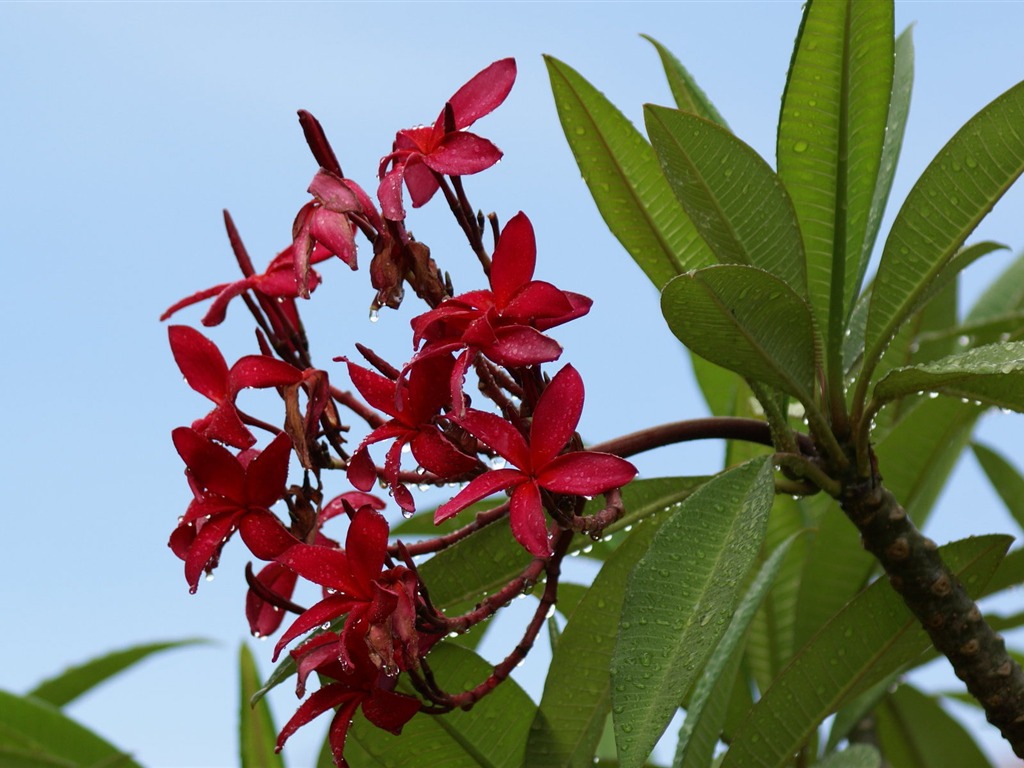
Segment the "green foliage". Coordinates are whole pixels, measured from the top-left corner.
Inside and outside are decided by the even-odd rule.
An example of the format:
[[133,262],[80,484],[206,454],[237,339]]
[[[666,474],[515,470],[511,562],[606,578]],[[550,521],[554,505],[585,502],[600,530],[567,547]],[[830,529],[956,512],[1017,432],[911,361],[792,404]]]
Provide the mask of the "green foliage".
[[275,752],[277,733],[267,699],[261,699],[254,704],[250,704],[254,694],[260,687],[260,676],[253,656],[247,645],[242,643],[239,652],[240,704],[239,713],[239,741],[240,761],[242,768],[281,768],[285,765],[280,755]]

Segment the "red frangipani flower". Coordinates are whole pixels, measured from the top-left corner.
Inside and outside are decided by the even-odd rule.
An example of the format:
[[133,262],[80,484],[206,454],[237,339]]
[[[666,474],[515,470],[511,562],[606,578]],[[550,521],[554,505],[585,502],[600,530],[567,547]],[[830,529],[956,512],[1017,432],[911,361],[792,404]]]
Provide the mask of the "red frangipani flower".
[[[366,506],[379,511],[386,506],[385,502],[373,495],[357,491],[350,491],[335,498],[323,506],[317,514],[313,527],[304,537],[307,543],[312,542],[318,546],[335,548],[339,546],[337,542],[323,534],[321,529],[328,520],[352,510]],[[257,637],[266,637],[278,630],[286,614],[277,606],[268,602],[251,588],[246,595],[246,614],[252,634]],[[296,573],[279,562],[270,562],[255,577],[264,589],[285,600],[291,599],[298,577]],[[328,595],[325,587],[324,597]]]
[[502,152],[491,142],[464,129],[494,110],[505,100],[515,81],[516,67],[514,59],[508,58],[493,63],[473,77],[451,97],[433,125],[404,129],[397,133],[392,152],[381,160],[379,174],[381,181],[378,194],[384,216],[389,220],[398,221],[404,219],[401,190],[403,179],[409,191],[413,207],[420,207],[430,200],[440,186],[434,174],[457,176],[474,174],[493,166],[502,156]]
[[504,458],[514,467],[490,470],[474,479],[452,499],[438,508],[434,518],[435,524],[441,523],[472,504],[498,491],[507,491],[510,495],[510,522],[513,535],[533,555],[541,557],[551,554],[547,520],[544,514],[541,489],[555,493],[592,496],[626,484],[636,475],[635,466],[620,457],[599,452],[581,451],[559,454],[573,436],[582,412],[584,389],[581,377],[573,367],[566,365],[551,381],[538,400],[532,419],[529,443],[510,423],[496,415],[472,409],[452,420]]
[[[452,377],[453,393],[458,392],[467,369],[479,351],[500,366],[519,367],[555,361],[563,351],[558,343],[540,332],[587,314],[592,303],[588,297],[560,290],[549,282],[532,280],[536,262],[536,242],[532,224],[523,212],[518,212],[503,228],[494,252],[490,272],[490,290],[471,291],[443,302],[436,308],[413,319],[414,345],[425,344],[418,357],[466,349],[458,358]],[[461,398],[453,394],[453,403],[461,410]]]
[[367,449],[370,444],[393,438],[394,442],[387,452],[384,467],[384,476],[397,503],[405,510],[410,512],[416,508],[412,496],[398,480],[402,448],[408,444],[415,459],[425,469],[441,477],[456,477],[477,467],[477,460],[452,445],[437,426],[436,419],[449,401],[448,383],[452,374],[453,360],[450,355],[440,355],[424,359],[411,365],[408,379],[397,383],[348,361],[349,373],[357,389],[371,406],[393,418],[374,430],[362,441],[349,462],[348,475],[350,482],[361,490],[369,490],[377,480],[376,469]]
[[235,407],[235,398],[242,389],[276,387],[296,384],[303,379],[302,372],[285,362],[263,355],[249,355],[240,359],[229,369],[223,356],[215,344],[202,334],[187,326],[169,326],[168,333],[172,352],[178,366],[190,387],[214,402],[216,406],[209,414],[193,423],[192,428],[203,435],[241,449],[251,447],[257,441],[242,422]]
[[261,452],[250,449],[237,456],[190,428],[182,427],[173,431],[172,436],[175,447],[187,466],[187,474],[195,496],[170,538],[169,545],[177,556],[185,561],[185,575],[191,592],[195,593],[201,573],[214,567],[228,538],[237,529],[253,555],[264,560],[272,560],[297,542],[269,508],[282,498],[285,490],[291,443],[286,434],[280,434]]
[[[341,636],[358,635],[363,646],[370,648],[375,664],[395,674],[402,668],[417,663],[420,640],[414,625],[417,582],[414,574],[402,565],[383,572],[387,551],[389,528],[382,514],[365,505],[354,514],[347,534],[345,550],[324,546],[297,544],[277,557],[278,561],[301,576],[326,588],[329,595],[301,615],[281,637],[275,649],[275,659],[285,645],[298,636],[347,614]],[[335,651],[342,658],[348,647],[344,642]]]
[[[376,726],[396,734],[422,707],[418,699],[394,692],[397,676],[388,674],[375,665],[365,644],[354,636],[347,639],[332,632],[324,632],[311,639],[291,653],[297,661],[298,673],[297,689],[301,697],[307,675],[314,671],[333,681],[327,683],[308,698],[285,725],[277,739],[276,751],[280,752],[287,739],[298,729],[329,709],[337,708],[329,729],[328,737],[335,764],[341,768],[349,767],[343,754],[348,729],[357,710],[361,707],[365,717]],[[344,662],[339,659],[338,644],[345,645]]]

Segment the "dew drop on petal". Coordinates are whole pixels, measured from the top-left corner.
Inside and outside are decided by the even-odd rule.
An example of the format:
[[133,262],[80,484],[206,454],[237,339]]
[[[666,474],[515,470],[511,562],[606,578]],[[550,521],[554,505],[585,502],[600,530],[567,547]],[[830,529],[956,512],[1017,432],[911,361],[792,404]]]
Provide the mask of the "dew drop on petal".
[[379,319],[379,313],[377,309],[371,309],[369,313],[369,319],[371,323],[376,323]]
[[[401,513],[403,518],[408,519],[412,518],[414,514],[414,510],[403,509]],[[423,486],[419,489],[423,490]]]

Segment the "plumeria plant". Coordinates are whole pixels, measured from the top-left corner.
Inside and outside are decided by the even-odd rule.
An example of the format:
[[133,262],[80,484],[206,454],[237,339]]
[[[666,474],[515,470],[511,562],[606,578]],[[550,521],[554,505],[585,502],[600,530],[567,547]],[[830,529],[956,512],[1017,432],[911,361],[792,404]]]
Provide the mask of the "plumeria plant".
[[[1024,409],[1024,261],[1018,259],[964,318],[957,311],[957,273],[999,245],[965,240],[1024,168],[1024,83],[994,100],[951,139],[913,187],[886,238],[875,277],[866,280],[906,123],[912,75],[911,35],[894,36],[892,2],[815,0],[806,4],[783,99],[775,168],[735,136],[677,59],[654,40],[677,106],[645,106],[646,139],[580,74],[553,57],[546,60],[564,133],[607,225],[659,290],[664,320],[689,351],[712,416],[658,425],[586,447],[577,432],[585,386],[555,334],[565,322],[584,322],[592,299],[534,277],[539,248],[527,211],[484,214],[470,202],[464,178],[494,167],[503,153],[474,126],[504,102],[517,76],[511,58],[489,64],[446,100],[432,124],[398,131],[371,191],[346,177],[319,121],[303,110],[298,118],[317,167],[285,248],[258,272],[227,212],[224,224],[242,276],[174,303],[162,319],[208,301],[202,326],[222,324],[231,305],[244,305],[256,323],[256,350],[230,365],[212,339],[188,325],[169,326],[170,349],[188,385],[213,403],[212,411],[171,434],[193,497],[169,539],[193,593],[234,537],[263,565],[247,568],[245,613],[254,636],[274,636],[278,666],[264,686],[246,688],[259,708],[266,692],[292,677],[302,703],[272,743],[242,736],[250,759],[272,760],[298,728],[329,712],[323,766],[643,766],[676,712],[685,710],[675,766],[904,766],[988,764],[972,738],[930,697],[903,681],[904,672],[941,653],[1016,753],[1024,758],[1024,673],[996,630],[1021,624],[1021,616],[984,618],[975,601],[1024,580],[1024,557],[1007,536],[983,536],[938,546],[918,530],[986,408]],[[391,361],[357,342],[355,356],[334,339],[333,360],[314,361],[299,311],[339,260],[353,270],[369,256],[371,318],[414,297],[425,306],[411,322],[408,359]],[[628,457],[683,440],[726,440],[725,469],[715,477],[637,478]],[[409,229],[409,210],[447,204],[480,272],[452,278]],[[485,625],[515,598],[536,592],[535,608],[507,657],[491,664],[474,652]],[[509,677],[547,625],[553,654],[542,701],[536,705]],[[989,447],[971,446],[1022,525],[1017,470]],[[582,552],[602,565],[591,585],[559,584],[564,558]],[[253,388],[284,406],[272,421],[241,410],[238,394]],[[415,489],[440,489],[448,499],[432,510],[418,510]],[[321,598],[308,607],[294,602],[300,581],[315,585]]]

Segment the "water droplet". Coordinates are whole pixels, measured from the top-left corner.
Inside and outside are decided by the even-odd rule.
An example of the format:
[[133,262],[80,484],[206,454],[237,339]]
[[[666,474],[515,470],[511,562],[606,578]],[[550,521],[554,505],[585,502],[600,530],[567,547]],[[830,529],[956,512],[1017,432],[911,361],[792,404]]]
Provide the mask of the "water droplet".
[[973,157],[968,157],[965,161],[966,167],[973,169],[977,167],[977,162]]
[[378,310],[374,308],[370,310],[369,315],[369,319],[371,323],[376,323],[379,319],[379,314]]
[[583,126],[579,126],[575,128],[575,131],[576,135],[582,136],[586,134],[586,130]]
[[402,513],[403,518],[408,519],[412,518],[414,514],[414,510],[406,509],[402,509],[401,515]]
[[799,153],[805,152],[808,148],[808,142],[801,140],[796,142],[793,146],[793,151]]

